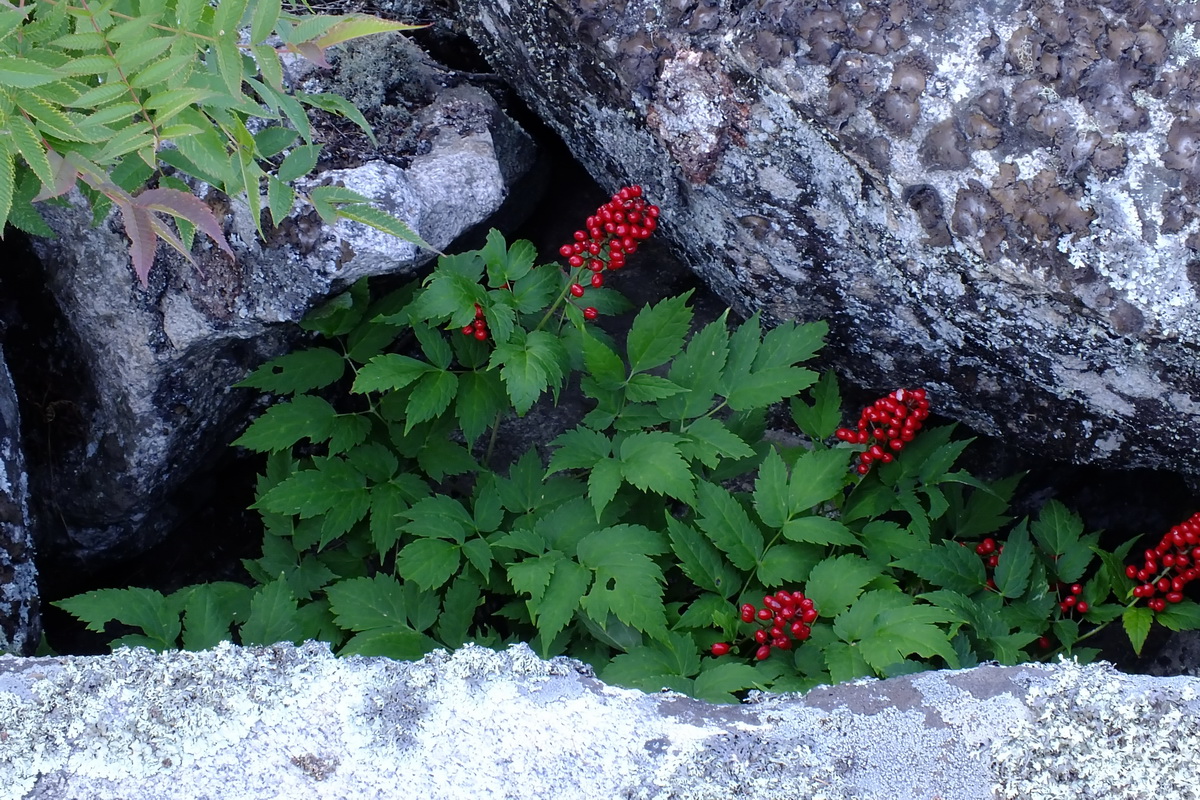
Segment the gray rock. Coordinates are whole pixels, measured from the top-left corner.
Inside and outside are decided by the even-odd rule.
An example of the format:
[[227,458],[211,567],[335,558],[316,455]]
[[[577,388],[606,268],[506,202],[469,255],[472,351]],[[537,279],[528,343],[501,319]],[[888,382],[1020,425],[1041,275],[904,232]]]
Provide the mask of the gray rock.
[[879,798],[1091,798],[1193,795],[1191,760],[1200,741],[1200,679],[1126,676],[1104,665],[1033,665],[938,672],[819,688],[800,696],[760,696],[744,705],[713,706],[670,692],[650,694],[603,685],[583,663],[563,658],[542,662],[523,644],[500,653],[469,645],[451,655],[440,650],[413,664],[374,658],[336,659],[322,644],[246,649],[225,645],[200,654],[119,650],[111,656],[31,659],[0,658],[0,795],[7,799],[119,798],[123,800],[213,797],[266,798],[610,798]]
[[34,551],[28,500],[28,483],[22,446],[20,420],[15,389],[8,368],[0,350],[0,653],[30,655],[37,646],[41,631]]
[[761,309],[771,320],[828,318],[833,328],[830,353],[838,372],[863,386],[927,385],[940,411],[1052,458],[1120,467],[1147,466],[1194,472],[1194,431],[1200,422],[1200,377],[1194,357],[1200,341],[1200,210],[1200,178],[1194,100],[1200,84],[1196,4],[1051,3],[1040,0],[858,3],[774,0],[680,2],[563,0],[548,14],[540,6],[503,0],[461,0],[469,31],[491,63],[606,187],[639,182],[662,208],[662,228],[692,267],[741,313]]
[[[85,385],[76,401],[81,433],[71,441],[56,442],[52,463],[39,466],[36,482],[56,503],[46,519],[60,528],[46,537],[45,557],[72,564],[127,557],[159,541],[179,512],[172,495],[234,437],[251,395],[229,389],[251,369],[286,350],[298,331],[291,325],[313,307],[366,275],[412,274],[435,255],[352,221],[325,226],[313,210],[298,203],[291,216],[260,240],[246,205],[210,194],[206,199],[222,221],[238,259],[232,264],[208,240],[196,242],[197,270],[162,246],[147,289],[137,286],[129,266],[128,244],[119,221],[112,217],[95,229],[81,208],[48,208],[46,215],[60,238],[34,242],[60,309],[80,349],[78,371]],[[380,138],[400,137],[412,147],[385,154],[368,152],[365,138],[338,135],[328,148],[340,168],[326,168],[300,187],[335,182],[354,189],[401,219],[439,250],[492,216],[534,163],[533,141],[481,90],[458,82],[451,71],[430,62],[401,37],[389,39],[392,54],[406,54],[407,69],[382,72],[368,68],[371,61],[353,62],[353,79],[365,95],[373,81],[411,79],[413,95],[403,131],[380,124]],[[379,121],[396,121],[378,109],[367,108]],[[372,91],[387,96],[387,84]]]

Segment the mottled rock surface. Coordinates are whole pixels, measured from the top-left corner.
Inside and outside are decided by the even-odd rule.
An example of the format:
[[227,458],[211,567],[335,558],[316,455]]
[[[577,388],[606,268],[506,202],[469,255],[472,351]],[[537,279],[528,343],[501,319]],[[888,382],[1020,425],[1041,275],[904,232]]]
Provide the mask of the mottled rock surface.
[[838,371],[864,386],[928,385],[941,411],[1050,457],[1082,463],[1195,470],[1193,432],[1200,423],[1200,313],[1200,119],[1195,110],[1200,91],[1200,7],[1192,3],[1064,0],[816,2],[812,0],[555,1],[548,8],[503,0],[460,0],[469,31],[494,67],[563,138],[592,174],[609,187],[638,181],[663,209],[662,228],[692,267],[741,312],[761,310],[771,319],[828,319],[833,325],[830,354]]
[[11,375],[0,350],[0,653],[27,655],[33,652],[40,638],[40,622],[33,537],[30,525],[28,489],[17,399]]
[[450,655],[440,650],[412,664],[377,658],[335,659],[322,644],[246,649],[225,645],[203,653],[155,654],[145,650],[121,650],[111,656],[34,659],[0,658],[0,792],[4,800],[228,797],[231,785],[239,798],[581,798],[841,798],[876,799],[1085,798],[1191,796],[1191,760],[1200,741],[1200,681],[1192,678],[1157,679],[1123,675],[1106,666],[1040,665],[938,672],[819,688],[800,696],[762,696],[745,705],[713,706],[668,691],[651,695],[604,685],[582,663],[563,658],[542,662],[523,644],[500,653],[470,645]]
[[[147,288],[138,287],[129,266],[128,244],[119,220],[112,217],[93,230],[81,209],[48,208],[45,214],[61,238],[34,242],[56,300],[79,351],[73,373],[79,385],[71,398],[77,435],[55,441],[50,462],[34,472],[37,496],[54,499],[43,556],[69,565],[135,555],[160,538],[178,514],[172,495],[237,434],[237,417],[245,413],[251,392],[231,392],[230,386],[268,358],[281,354],[296,335],[294,323],[315,305],[366,275],[412,273],[435,255],[348,219],[327,227],[312,208],[298,203],[292,215],[260,240],[245,204],[210,195],[207,199],[223,223],[238,260],[231,262],[207,240],[196,243],[197,270],[162,246]],[[323,169],[301,187],[336,182],[356,190],[401,219],[439,250],[492,216],[534,164],[534,144],[486,92],[469,85],[397,36],[343,55],[352,76],[322,79],[359,101],[379,126],[378,135],[388,151],[371,151],[365,137],[350,133],[350,123],[323,127],[328,157]]]

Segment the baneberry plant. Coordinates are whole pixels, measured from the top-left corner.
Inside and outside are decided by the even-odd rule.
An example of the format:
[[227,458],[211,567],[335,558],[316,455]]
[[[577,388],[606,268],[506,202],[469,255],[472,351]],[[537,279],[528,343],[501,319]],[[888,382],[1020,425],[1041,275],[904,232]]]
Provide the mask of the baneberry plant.
[[[1096,652],[1079,645],[1118,616],[1140,648],[1153,611],[1135,605],[1162,570],[1194,569],[1188,523],[1131,579],[1122,562],[1132,543],[1109,553],[1067,508],[1052,500],[1034,519],[1013,520],[1006,513],[1018,479],[984,483],[954,466],[971,441],[955,438],[953,425],[926,428],[932,400],[921,388],[898,389],[863,411],[856,427],[844,428],[837,380],[809,369],[827,331],[823,323],[779,325],[765,331],[758,316],[736,325],[725,316],[695,329],[686,294],[640,309],[622,342],[591,322],[625,307],[606,279],[622,268],[657,224],[657,210],[630,186],[614,195],[560,251],[567,266],[540,265],[529,242],[506,243],[494,230],[481,250],[442,257],[429,278],[376,298],[361,284],[305,321],[326,343],[274,360],[241,384],[280,397],[237,442],[267,457],[255,504],[265,522],[262,556],[244,563],[252,581],[191,586],[166,597],[146,589],[104,589],[58,603],[97,631],[113,620],[142,630],[113,643],[198,648],[229,638],[248,644],[321,638],[343,653],[415,658],[435,647],[527,641],[543,656],[569,654],[595,666],[604,680],[651,690],[664,687],[723,702],[745,689],[802,690],[818,684],[996,660],[1007,664],[1062,653],[1088,658]],[[577,388],[591,407],[575,425],[503,464],[493,444],[509,419]],[[1169,595],[1157,618],[1170,627],[1200,627],[1196,603]],[[768,408],[787,400],[798,437],[785,446],[767,431]]]

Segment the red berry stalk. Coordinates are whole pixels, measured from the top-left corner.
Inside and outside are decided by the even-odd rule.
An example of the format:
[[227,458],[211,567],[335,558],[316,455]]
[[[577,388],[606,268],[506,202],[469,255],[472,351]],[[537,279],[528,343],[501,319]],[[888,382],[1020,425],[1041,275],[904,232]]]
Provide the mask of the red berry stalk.
[[851,444],[869,445],[860,455],[856,471],[861,475],[866,475],[874,462],[890,463],[898,452],[914,439],[928,415],[930,406],[923,388],[911,389],[898,389],[862,410],[856,429],[840,428],[834,433],[838,439]]
[[[745,624],[757,620],[761,626],[755,633],[753,638],[758,647],[754,657],[761,661],[769,657],[772,649],[791,650],[794,641],[802,642],[811,636],[811,623],[819,617],[812,601],[799,591],[791,592],[781,590],[772,595],[764,596],[762,609],[750,604],[744,604],[740,610],[740,618]],[[713,656],[722,656],[731,651],[730,643],[720,642],[711,646]]]
[[1155,547],[1144,552],[1144,562],[1142,568],[1133,563],[1125,568],[1127,577],[1141,582],[1132,592],[1135,598],[1147,600],[1148,607],[1155,612],[1163,612],[1167,605],[1182,602],[1186,585],[1200,576],[1200,511],[1182,523],[1171,528]]
[[[600,288],[605,284],[605,271],[614,271],[625,267],[627,257],[636,252],[640,243],[650,237],[656,228],[659,211],[657,206],[647,204],[642,197],[642,187],[635,185],[622,188],[586,220],[585,229],[574,231],[574,242],[561,246],[559,253],[574,271],[568,291],[572,299],[582,299],[588,288]],[[594,320],[599,314],[594,307],[588,306],[582,310],[586,320]]]

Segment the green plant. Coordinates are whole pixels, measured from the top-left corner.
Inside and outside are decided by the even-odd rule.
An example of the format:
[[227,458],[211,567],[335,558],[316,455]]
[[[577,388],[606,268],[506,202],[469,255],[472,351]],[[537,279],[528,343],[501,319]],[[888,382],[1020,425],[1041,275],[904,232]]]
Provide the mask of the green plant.
[[[223,583],[188,587],[166,597],[145,589],[99,590],[57,604],[99,631],[112,619],[141,630],[116,644],[200,648],[235,637],[244,644],[320,638],[344,653],[414,658],[436,647],[528,641],[543,657],[566,653],[593,664],[605,680],[654,691],[665,686],[713,701],[728,701],[744,689],[796,690],[862,676],[890,676],[933,667],[966,667],[987,659],[1010,663],[1063,653],[1089,659],[1095,652],[1079,645],[1119,616],[1139,648],[1149,626],[1122,562],[1132,543],[1108,553],[1065,506],[1050,501],[1032,521],[1006,515],[1018,478],[983,484],[954,465],[971,440],[955,439],[953,425],[921,430],[929,404],[922,390],[899,390],[875,405],[862,430],[835,435],[843,417],[836,379],[805,368],[821,347],[826,325],[784,323],[765,332],[758,316],[733,326],[725,315],[695,330],[686,294],[640,309],[623,343],[588,322],[577,289],[589,274],[609,274],[638,244],[590,222],[568,246],[568,267],[538,266],[529,242],[506,243],[494,230],[481,250],[443,257],[430,278],[375,299],[361,283],[305,322],[329,343],[287,355],[255,371],[242,385],[282,396],[240,437],[239,444],[267,455],[255,503],[265,524],[262,557],[245,563],[255,585]],[[494,444],[506,421],[577,387],[591,410],[548,444],[501,464]],[[780,444],[767,432],[768,409],[786,398],[800,443]],[[1200,627],[1199,605],[1183,599],[1157,618],[1171,627]],[[621,310],[620,296],[607,286],[586,290],[596,314]],[[631,188],[612,197],[620,213],[656,216]],[[859,457],[870,438],[903,441],[891,459]]]
[[[33,204],[62,196],[78,185],[91,203],[97,222],[115,205],[121,211],[136,276],[145,285],[159,238],[190,260],[193,235],[198,228],[232,259],[233,254],[211,209],[193,194],[188,181],[202,181],[231,196],[244,196],[261,235],[263,205],[276,225],[289,213],[298,195],[291,183],[314,169],[320,150],[305,108],[317,108],[352,119],[371,137],[370,126],[354,106],[336,94],[298,92],[285,84],[281,53],[293,53],[326,67],[325,48],[362,36],[417,27],[362,15],[302,17],[282,12],[280,0],[137,0],[20,0],[19,5],[0,4],[0,157],[0,232],[6,222],[35,235],[54,235]],[[428,247],[404,223],[369,205],[365,197],[339,186],[314,187],[307,198],[327,223],[344,216]],[[158,216],[161,212],[175,219],[174,231]]]

